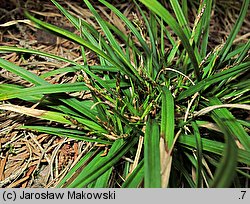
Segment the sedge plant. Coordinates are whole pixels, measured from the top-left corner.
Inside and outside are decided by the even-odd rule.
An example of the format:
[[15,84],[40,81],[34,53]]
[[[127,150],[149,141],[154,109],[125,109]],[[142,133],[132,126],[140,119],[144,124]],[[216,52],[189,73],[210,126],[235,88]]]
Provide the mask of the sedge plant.
[[[34,86],[28,88],[14,84],[0,84],[0,109],[12,111],[64,125],[56,126],[23,126],[18,128],[32,130],[95,144],[68,172],[56,185],[56,187],[89,187],[93,188],[102,187],[146,188],[173,187],[245,187],[249,180],[250,150],[249,121],[234,114],[235,109],[245,112],[250,111],[249,74],[250,62],[248,56],[250,41],[233,47],[233,42],[241,27],[248,10],[249,0],[244,0],[237,20],[225,43],[213,48],[209,48],[210,18],[213,7],[213,0],[201,1],[194,24],[190,24],[187,13],[188,9],[186,0],[181,2],[169,0],[172,12],[168,11],[163,4],[155,0],[142,0],[133,2],[140,13],[144,28],[139,21],[131,21],[113,5],[104,0],[98,0],[122,21],[127,31],[123,32],[100,16],[94,5],[87,0],[83,0],[98,24],[101,32],[82,19],[73,15],[56,1],[51,0],[54,4],[79,32],[79,35],[40,20],[25,11],[25,15],[37,29],[42,29],[80,45],[84,63],[78,63],[73,60],[41,51],[18,47],[0,46],[1,53],[16,52],[42,56],[63,62],[67,62],[69,66],[51,71],[38,76],[31,72],[4,59],[0,59],[0,67],[19,76]],[[64,73],[74,73],[81,70],[82,77],[74,83],[51,84],[45,79]],[[86,50],[95,53],[98,63],[90,66],[86,55]],[[10,99],[17,99],[39,105],[35,108],[17,105]],[[85,99],[71,95],[75,92],[91,93],[91,98]],[[104,154],[105,150],[102,145],[109,150]]]

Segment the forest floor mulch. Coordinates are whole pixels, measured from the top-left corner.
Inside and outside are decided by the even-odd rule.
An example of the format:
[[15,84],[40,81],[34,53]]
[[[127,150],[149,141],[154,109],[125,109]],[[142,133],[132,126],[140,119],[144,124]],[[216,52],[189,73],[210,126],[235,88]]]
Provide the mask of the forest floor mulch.
[[[0,112],[0,187],[53,187],[85,153],[95,145],[91,143],[73,140],[66,137],[65,138],[17,128],[23,125],[50,125],[55,126],[60,125],[55,123],[43,121],[8,111]],[[0,5],[0,45],[24,47],[51,53],[82,63],[82,59],[79,46],[69,41],[37,29],[18,20],[24,20],[22,9],[26,8],[29,12],[43,20],[66,29],[72,32],[79,33],[56,8],[49,0],[42,1],[36,0],[10,0],[8,1],[2,1]],[[211,17],[211,23],[209,41],[209,45],[211,49],[225,42],[227,36],[230,32],[239,13],[241,1],[225,1],[219,0],[216,4]],[[68,64],[37,56],[25,55],[14,53],[1,53],[1,57],[39,75],[52,70],[68,66]],[[57,1],[75,15],[82,18],[92,25],[98,28],[97,23],[93,20],[93,16],[83,3],[82,1],[66,0],[68,1]],[[132,21],[136,18],[141,19],[139,13],[130,1],[112,1],[118,9],[119,8]],[[93,3],[99,11],[102,17],[114,24],[123,32],[127,32],[123,24],[114,14],[98,3]],[[27,87],[31,85],[17,76],[0,68],[0,84],[7,83],[18,84]],[[79,73],[74,73],[62,74],[46,79],[51,83],[68,83],[76,81]],[[248,15],[239,34],[234,43],[246,43],[250,35],[250,15]],[[88,64],[93,65],[97,63],[95,55],[91,52],[87,52]],[[195,8],[189,10],[191,23],[197,14]],[[21,101],[14,100],[10,101],[19,105],[32,105]],[[249,113],[245,113],[245,117],[249,117]]]

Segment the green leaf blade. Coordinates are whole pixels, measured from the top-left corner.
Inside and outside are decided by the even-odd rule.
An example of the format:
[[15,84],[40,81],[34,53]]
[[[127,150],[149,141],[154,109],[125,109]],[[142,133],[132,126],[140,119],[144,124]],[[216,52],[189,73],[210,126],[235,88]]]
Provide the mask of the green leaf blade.
[[145,156],[144,169],[145,173],[144,180],[144,186],[147,188],[160,188],[161,186],[161,179],[160,152],[160,146],[159,139],[160,141],[159,129],[158,125],[156,121],[152,119],[150,119],[147,123],[146,128],[144,144],[144,158]]

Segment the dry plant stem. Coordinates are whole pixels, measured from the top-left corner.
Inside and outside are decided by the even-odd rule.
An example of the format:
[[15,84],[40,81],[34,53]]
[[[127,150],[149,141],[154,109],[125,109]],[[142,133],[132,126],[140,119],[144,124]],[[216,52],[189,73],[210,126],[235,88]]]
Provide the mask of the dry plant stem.
[[[58,153],[57,156],[55,158],[55,171],[54,169],[55,178],[57,178],[59,174],[58,168],[60,167],[58,167],[59,157],[58,159],[59,155]],[[53,180],[54,180],[54,179],[53,178]]]
[[[16,134],[11,140],[12,141],[7,142],[3,145],[1,146],[5,148],[12,143],[16,141],[22,137],[23,137],[24,133],[21,133],[19,136],[18,134],[16,138]],[[10,129],[9,132],[11,131]],[[13,127],[13,129],[14,129],[14,128]]]
[[64,138],[64,140],[58,144],[57,145],[55,149],[52,154],[50,164],[49,163],[50,171],[50,176],[48,173],[48,175],[45,180],[46,182],[44,183],[47,183],[49,178],[51,175],[51,180],[55,179],[54,178],[53,169],[53,163],[59,151],[61,146],[66,142],[67,142],[67,139],[69,138]]
[[[26,175],[26,178],[28,175],[29,179],[31,175],[32,177],[32,174],[34,171],[36,167],[36,165],[31,165],[33,166],[30,166],[28,170],[25,175]],[[21,186],[21,188],[26,188],[28,183],[28,179],[27,181],[23,182]]]
[[[41,161],[44,156],[45,158],[49,164],[50,162],[50,160],[47,154],[46,153],[46,149],[43,149],[41,145],[39,143],[34,135],[34,134],[29,132],[28,134],[32,140],[33,140],[40,150],[41,151],[41,155],[39,159],[39,162],[40,164],[40,160]],[[51,142],[57,137],[53,137],[53,139],[48,142],[47,147],[51,144]],[[39,165],[38,163],[38,167]]]
[[172,152],[174,148],[175,144],[179,137],[181,133],[181,128],[176,134],[174,138],[173,144],[172,145],[168,153],[168,154],[172,154]]
[[161,69],[159,73],[158,73],[156,77],[156,81],[157,81],[161,73],[165,71],[172,71],[177,73],[183,76],[189,80],[192,84],[192,85],[196,85],[195,84],[190,77],[189,77],[183,73],[179,71],[172,68],[165,68]]
[[[184,121],[185,123],[187,121],[190,109],[191,109],[193,103],[199,94],[198,92],[194,94],[190,102],[189,104],[188,102],[188,106],[185,114]],[[186,128],[188,127],[184,126],[185,127],[185,131],[188,129]]]
[[[203,179],[205,183],[207,188],[209,188],[209,185],[204,173],[204,171],[201,172]],[[193,155],[195,159],[197,160],[197,157],[193,150]],[[207,162],[204,160],[204,158],[202,158],[202,163],[204,161],[204,162]],[[212,174],[210,176],[214,176]],[[210,169],[209,172],[210,172]],[[204,187],[202,186],[202,187]],[[202,184],[203,185],[203,184]]]
[[77,163],[87,151],[90,151],[93,147],[91,149],[92,144],[88,142],[84,150],[80,153],[76,159],[72,164],[70,168],[70,169],[77,164]]
[[208,123],[206,124],[202,124],[198,126],[201,127],[205,127],[205,128],[213,130],[218,132],[222,132],[219,128],[215,123]]
[[224,108],[238,108],[250,111],[250,105],[242,104],[224,104],[220,105],[215,105],[207,107],[201,110],[194,114],[194,118],[195,117],[207,114],[209,112],[215,110],[213,109]]
[[235,44],[240,42],[241,41],[245,40],[247,43],[247,41],[250,37],[250,33],[246,33],[246,34],[239,37],[235,39],[233,43]]
[[[50,146],[48,146],[47,152],[51,151],[52,149],[58,146],[58,142],[57,144],[54,144]],[[74,141],[74,139],[69,139],[65,142],[67,142]],[[62,142],[62,143],[66,143],[64,142]]]
[[191,177],[194,183],[196,180],[196,176],[197,178],[196,172],[194,166],[192,166],[191,169]]
[[[21,139],[24,140],[25,143],[29,150],[29,158],[27,162],[24,166],[24,167],[20,169],[16,172],[4,180],[5,181],[0,182],[0,187],[1,187],[9,183],[13,180],[15,180],[28,168],[30,161],[31,163],[32,157],[32,151],[30,146],[27,140],[25,139]],[[17,183],[15,181],[8,186],[9,187],[15,187],[16,184],[19,184]]]
[[8,188],[14,188],[18,186],[20,184],[28,180],[29,178],[29,176],[26,176],[22,178],[23,179],[18,180],[7,187]]
[[207,188],[209,188],[209,184],[207,180],[203,171],[202,170],[202,175]]
[[35,142],[36,140],[39,145],[37,146],[40,148],[41,152],[40,159],[39,157],[38,164],[37,163],[36,168],[32,174],[32,181],[30,182],[33,182],[35,178],[34,175],[36,171],[38,171],[39,168],[43,157],[45,157],[45,158],[47,161],[49,165],[51,162],[51,161],[48,157],[46,153],[48,149],[52,143],[56,138],[56,136],[54,136],[48,143],[45,149],[44,150],[36,139],[32,137],[34,140]]
[[139,139],[137,150],[135,158],[130,172],[127,177],[132,173],[137,166],[138,164],[141,153],[142,148],[143,144],[144,137],[140,136]]
[[49,182],[45,187],[46,188],[52,187],[52,185],[55,186],[57,186],[61,180],[61,179],[65,178],[64,177],[69,171],[71,167],[69,166],[72,166],[72,161],[69,161],[69,162],[65,168],[61,171],[59,175]]
[[[93,144],[88,142],[84,150],[81,152],[79,154],[75,161],[71,162],[73,161],[70,161],[70,165],[67,165],[67,166],[64,171],[60,173],[58,177],[59,178],[60,176],[60,179],[54,184],[55,186],[59,183],[60,183],[64,176],[62,175],[66,175],[66,173],[72,169],[78,162],[86,152],[91,150],[91,148],[92,150],[94,146],[92,145]],[[56,178],[50,182],[47,186],[51,186],[55,181],[58,178]]]
[[7,152],[5,157],[3,158],[5,159],[1,159],[0,162],[1,166],[0,167],[0,181],[4,180],[4,170],[7,160],[9,153],[10,152]]
[[206,162],[205,158],[202,158],[202,163],[206,169],[210,177],[213,179],[213,175],[209,167],[207,162]]

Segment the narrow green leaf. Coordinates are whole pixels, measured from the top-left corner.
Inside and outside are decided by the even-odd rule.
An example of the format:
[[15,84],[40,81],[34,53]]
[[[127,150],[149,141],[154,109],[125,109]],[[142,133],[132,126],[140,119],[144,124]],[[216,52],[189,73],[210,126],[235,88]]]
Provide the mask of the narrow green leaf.
[[[88,48],[102,57],[108,61],[115,66],[117,66],[121,71],[131,77],[132,79],[137,80],[137,79],[134,74],[131,73],[125,69],[126,68],[122,65],[118,63],[114,60],[108,55],[100,49],[95,46],[91,43],[85,40],[77,35],[66,30],[50,24],[39,20],[32,16],[26,11],[25,10],[25,15],[31,20],[38,25],[45,29],[55,33],[58,35],[68,39]],[[88,74],[91,74],[91,72],[88,72]],[[87,68],[85,71],[87,72]]]
[[144,177],[144,160],[142,160],[133,171],[125,181],[122,186],[122,188],[137,188],[140,184],[142,181]]
[[179,23],[179,24],[183,29],[183,31],[188,39],[190,39],[191,35],[191,34],[187,19],[186,19],[184,14],[182,10],[178,1],[174,0],[170,0],[171,6],[172,6],[176,17]]
[[121,54],[125,54],[124,53],[121,48],[122,47],[118,44],[117,40],[116,40],[111,32],[105,22],[100,16],[98,13],[94,8],[91,3],[87,0],[83,0],[89,9],[93,14],[99,25],[103,31],[107,38],[110,43],[115,50]]
[[112,5],[106,1],[104,0],[99,0],[99,1],[115,13],[126,25],[136,37],[142,46],[145,51],[149,54],[150,52],[150,50],[146,42],[142,37],[141,35],[129,19],[124,16],[121,12]]
[[[243,146],[246,150],[250,150],[250,143],[249,136],[245,130],[242,126],[235,118],[231,113],[230,111],[229,111],[225,108],[221,108],[219,109],[215,109],[211,112],[213,112],[212,116],[216,122],[221,120],[223,121],[224,129],[229,133],[226,133],[232,135],[234,139],[238,139]],[[222,104],[219,99],[215,98],[210,98],[209,103],[211,105],[220,105]]]
[[69,188],[79,187],[83,187],[94,181],[100,176],[117,163],[135,144],[137,142],[137,138],[133,138],[133,139],[126,141],[124,141],[120,139],[115,141],[115,143],[111,146],[117,148],[117,149],[113,154],[109,154],[105,157],[101,157],[97,155],[82,171],[79,175],[77,179],[75,179],[72,183],[67,186]]
[[[110,180],[109,179],[112,173],[112,169],[113,171],[112,167],[108,170],[97,179],[95,183],[94,188],[108,188],[109,182]],[[117,151],[119,148],[118,144],[117,146],[114,146],[110,149],[109,154],[114,154],[116,150]]]
[[[76,72],[83,69],[83,68],[87,68],[87,66],[81,65],[81,67],[79,66],[74,66],[66,67],[58,69],[55,69],[51,71],[41,74],[40,77],[44,79],[48,77],[54,76],[58,74],[67,73]],[[89,69],[94,72],[101,72],[105,71],[112,72],[117,72],[120,70],[115,67],[111,66],[103,66],[96,65],[92,66],[88,66]]]
[[161,119],[161,138],[162,136],[165,140],[167,144],[168,149],[170,149],[172,147],[174,139],[175,124],[174,123],[174,102],[173,97],[171,93],[167,87],[163,87],[162,90],[162,100]]
[[[85,91],[90,89],[82,82],[80,82],[78,83],[58,84],[53,84],[37,86],[38,87],[25,88],[17,90],[11,90],[2,94],[0,94],[0,100],[6,100],[16,98],[21,98],[26,96],[24,95],[31,95],[29,96],[35,95],[48,94],[59,93],[70,92]],[[0,87],[1,89],[1,84]]]
[[196,146],[197,144],[196,150],[197,148],[197,155],[196,153],[197,158],[196,171],[197,172],[196,175],[196,186],[197,188],[201,188],[202,186],[202,156],[203,158],[202,153],[202,148],[203,150],[201,136],[199,132],[198,125],[197,126],[196,122],[192,122],[192,126],[194,131],[194,135],[196,140]]
[[21,77],[27,81],[36,85],[48,85],[49,83],[43,80],[43,79],[36,75],[14,64],[2,58],[0,58],[0,67],[17,75]]
[[[223,155],[223,151],[225,148],[225,144],[221,142],[216,142],[218,141],[211,140],[204,138],[202,138],[203,154],[204,154],[207,152],[222,156]],[[178,139],[178,143],[182,144],[184,146],[192,149],[197,147],[196,140],[194,136],[192,135],[180,135],[180,137]],[[238,150],[238,161],[247,165],[250,165],[250,159],[249,154],[250,156],[250,151],[239,149]]]
[[157,120],[150,119],[149,120],[146,125],[145,137],[144,142],[144,160],[145,158],[144,165],[144,169],[145,173],[144,178],[144,186],[147,188],[160,188],[161,186],[161,176],[160,155],[160,146],[159,139],[160,141],[159,129],[158,125],[156,121]]
[[111,168],[108,170],[102,175],[97,179],[93,187],[94,188],[107,188],[109,187],[110,177],[113,169]]
[[181,174],[182,177],[183,175],[186,180],[188,185],[190,185],[187,187],[194,188],[195,188],[195,184],[186,168],[182,165],[184,164],[179,162],[181,161],[177,160],[172,162],[174,163],[173,164],[174,168],[178,169],[178,170]]
[[44,126],[22,126],[18,128],[21,129],[25,129],[32,130],[45,133],[54,135],[62,137],[66,137],[81,141],[94,142],[101,144],[105,144],[109,145],[113,143],[112,142],[104,140],[99,139],[95,139],[89,136],[86,136],[86,133],[82,130],[83,131],[78,130],[61,128],[48,127]]
[[203,32],[201,45],[200,49],[201,57],[204,58],[205,58],[207,54],[208,40],[210,28],[210,23],[212,7],[212,0],[205,0],[204,2],[204,6],[205,4],[206,6],[204,13],[204,16],[203,14],[201,22],[202,26],[202,32]]
[[200,80],[201,76],[200,75],[200,71],[198,65],[199,62],[200,64],[200,59],[199,61],[197,60],[201,58],[200,57],[197,51],[196,53],[195,53],[189,42],[188,38],[186,36],[181,27],[176,21],[173,17],[158,1],[154,0],[140,0],[141,2],[151,10],[161,17],[171,28],[178,36],[181,40],[183,44],[183,45],[188,53],[191,61],[193,65],[195,73],[197,79]]
[[250,49],[250,40],[248,40],[248,41],[243,48],[244,48],[240,53],[237,59],[236,58],[236,63],[241,63],[245,58],[247,56]]
[[23,114],[34,117],[50,121],[52,121],[60,123],[74,125],[75,123],[81,127],[86,127],[96,131],[101,131],[99,132],[107,133],[107,130],[103,128],[99,125],[93,121],[86,119],[74,116],[69,116],[58,112],[52,111],[48,111],[31,108],[26,108],[28,107],[14,105],[8,104],[3,104],[5,105],[0,105],[0,109],[4,110],[8,110]]
[[70,169],[70,170],[57,185],[56,187],[59,188],[63,187],[67,181],[69,181],[74,175],[77,171],[79,169],[85,165],[86,165],[86,164],[90,158],[94,155],[94,152],[91,151],[89,152],[81,158],[79,162],[78,161],[76,165],[75,163],[75,166]]
[[231,31],[223,48],[220,53],[220,59],[219,63],[221,64],[223,62],[227,55],[231,47],[236,36],[240,29],[243,22],[248,11],[248,7],[249,7],[250,0],[244,0],[242,4],[242,5],[239,16],[236,21],[234,26]]
[[[25,80],[36,85],[49,85],[49,83],[36,75],[30,72],[29,71],[9,62],[1,58],[0,59],[0,66],[5,69],[14,73],[20,76]],[[80,104],[80,103],[77,99],[73,98],[66,98],[61,99],[59,98],[62,102],[68,105],[77,111],[80,112],[87,117],[94,119],[92,120],[96,120],[96,116],[90,111]],[[24,48],[6,47],[2,46],[0,49],[10,51],[14,51],[28,53],[33,53],[33,50],[25,49]],[[41,54],[42,56],[46,56],[57,59],[62,60],[68,62],[72,62],[66,59],[62,58],[61,58],[55,55],[47,54],[43,52],[38,51],[34,51],[34,54]],[[107,88],[106,84],[98,77],[92,75],[93,77]],[[72,61],[76,66],[81,66],[79,65]],[[87,68],[86,71],[88,71]]]
[[181,4],[183,13],[185,18],[188,19],[188,7],[187,0],[182,0]]
[[[153,31],[151,27],[150,23],[148,19],[145,15],[143,11],[139,5],[135,2],[134,2],[136,5],[141,14],[143,19],[145,23],[147,28],[147,32],[149,33],[149,37],[151,46],[151,50],[152,50],[151,54],[146,56],[148,56],[147,58],[149,58],[149,57],[150,56],[154,56],[151,58],[157,59],[157,55],[156,40],[153,34]],[[150,63],[151,65],[155,64],[156,69],[152,71],[156,72],[157,73],[153,73],[156,75],[159,70],[160,67],[158,63],[157,64],[157,60],[152,60],[154,61]],[[151,14],[150,17],[152,21],[152,16],[155,14]],[[147,75],[150,76],[152,75]]]
[[250,62],[246,62],[241,64],[240,64],[223,71],[210,76],[210,77],[204,79],[196,84],[197,85],[192,86],[186,90],[181,93],[180,94],[177,99],[177,100],[181,100],[194,94],[200,91],[206,87],[208,87],[213,84],[224,80],[234,76],[247,70],[248,68],[249,70]]
[[[2,95],[3,95],[10,92],[15,91],[17,92],[23,89],[23,87],[18,85],[12,84],[0,84],[0,88]],[[33,103],[37,103],[39,101],[44,104],[45,103],[50,103],[45,99],[41,101],[40,101],[43,97],[43,95],[36,94],[38,95],[29,96],[31,95],[26,95],[19,97],[21,99],[25,101],[28,101]]]
[[[212,187],[216,187],[220,188],[225,187],[230,187],[232,181],[236,172],[237,163],[238,151],[236,144],[234,140],[234,136],[226,125],[228,125],[224,122],[224,118],[220,116],[214,116],[214,119],[224,134],[225,136],[225,143],[226,141],[224,152],[223,150],[223,155],[220,163],[216,170],[214,178],[210,186]],[[216,112],[216,110],[213,111]]]

